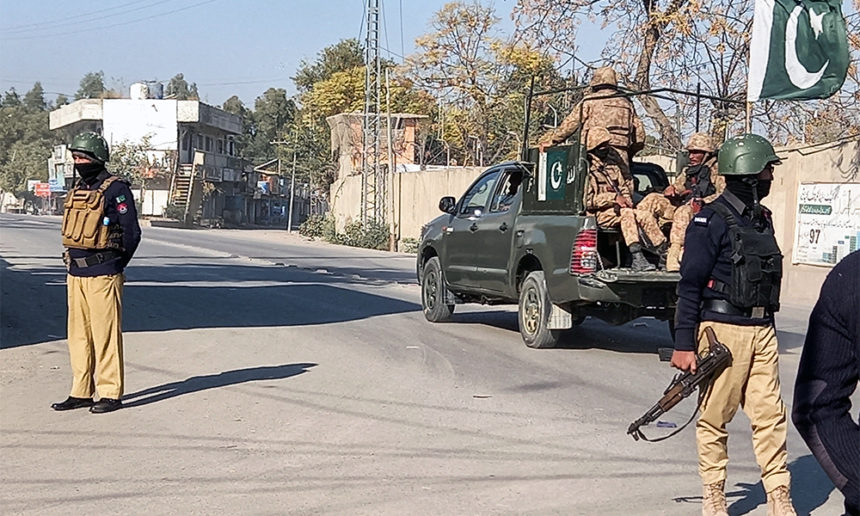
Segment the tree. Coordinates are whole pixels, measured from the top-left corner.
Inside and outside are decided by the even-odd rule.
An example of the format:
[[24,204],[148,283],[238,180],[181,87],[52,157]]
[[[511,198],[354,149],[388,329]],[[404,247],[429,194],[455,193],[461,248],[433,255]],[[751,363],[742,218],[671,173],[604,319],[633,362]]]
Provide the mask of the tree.
[[275,150],[271,142],[281,139],[288,131],[288,127],[295,120],[297,109],[293,100],[287,98],[285,90],[280,88],[270,88],[255,100],[255,108],[251,120],[250,140],[244,152],[244,156],[257,163],[261,163],[275,157]]
[[2,104],[3,107],[17,107],[21,105],[21,100],[14,87],[5,92]]
[[360,43],[355,39],[346,39],[325,48],[319,52],[316,61],[312,62],[302,60],[293,80],[299,92],[303,93],[311,90],[316,83],[330,79],[333,74],[364,66],[364,51]]
[[454,2],[447,4],[436,13],[430,25],[433,31],[416,39],[418,52],[407,59],[406,65],[417,84],[438,94],[445,110],[439,129],[444,124],[445,132],[440,137],[458,152],[464,162],[478,163],[516,154],[518,133],[522,126],[524,92],[531,76],[541,76],[548,84],[558,79],[552,68],[552,60],[536,52],[530,45],[520,41],[505,41],[498,35],[496,27],[498,20],[492,8],[473,3]]
[[54,104],[56,108],[69,104],[69,100],[67,96],[61,93],[57,95],[57,96]]
[[[639,90],[661,87],[670,87],[693,91],[700,85],[704,94],[740,102],[702,101],[703,129],[708,128],[720,140],[731,130],[737,132],[743,128],[744,108],[753,6],[753,0],[714,0],[708,3],[697,0],[518,0],[514,14],[520,38],[547,50],[547,55],[563,62],[574,58],[577,50],[575,43],[580,21],[589,19],[615,31],[602,52],[602,62],[614,65],[627,86]],[[855,65],[841,93],[827,100],[814,102],[766,101],[756,104],[753,119],[768,129],[773,140],[785,142],[790,134],[804,134],[804,127],[797,122],[810,119],[808,111],[827,112],[840,118],[834,124],[841,127],[844,134],[859,125],[857,110],[835,108],[827,111],[825,106],[834,105],[845,108],[857,102],[858,78]],[[682,134],[694,131],[696,101],[689,97],[678,97],[675,103],[662,102],[654,97],[636,97],[649,117],[663,147],[673,150],[680,148]],[[855,15],[847,17],[849,38],[856,61],[860,47],[860,19]],[[860,8],[860,1],[854,0],[854,10]]]
[[47,109],[47,103],[44,97],[44,90],[42,87],[40,82],[36,82],[31,90],[26,93],[23,100],[24,107],[33,111],[43,111]]
[[245,148],[249,144],[253,137],[252,133],[254,128],[253,121],[253,113],[245,107],[239,96],[233,95],[222,104],[222,109],[227,112],[236,115],[240,117],[242,122],[242,134],[236,139],[236,143],[239,155],[244,155]]
[[79,88],[75,95],[75,100],[102,98],[107,92],[104,82],[104,73],[103,71],[87,73],[80,81]]
[[172,78],[170,80],[166,88],[165,95],[170,98],[174,98],[178,100],[199,100],[199,98],[196,83],[189,84],[184,78],[183,73],[178,73]]

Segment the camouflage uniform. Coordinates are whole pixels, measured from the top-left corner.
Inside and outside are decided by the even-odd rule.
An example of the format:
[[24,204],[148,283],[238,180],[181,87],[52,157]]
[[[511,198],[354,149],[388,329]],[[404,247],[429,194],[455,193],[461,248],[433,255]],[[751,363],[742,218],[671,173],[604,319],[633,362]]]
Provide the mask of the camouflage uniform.
[[555,145],[563,142],[582,127],[581,141],[587,142],[589,132],[596,128],[605,128],[610,134],[610,145],[616,149],[625,165],[629,165],[630,159],[633,155],[644,147],[645,135],[644,125],[636,114],[632,101],[625,97],[611,97],[617,94],[617,80],[615,71],[610,67],[603,67],[596,70],[590,85],[592,89],[562,122],[558,127],[548,132],[540,139],[540,143]]
[[643,198],[636,206],[636,208],[650,213],[658,222],[661,227],[672,223],[676,209],[670,200],[661,193],[657,192],[652,192]]
[[[683,252],[686,230],[693,218],[694,212],[692,202],[695,197],[690,194],[682,198],[683,204],[675,210],[670,233],[670,247],[667,259],[667,270],[678,271],[680,266],[680,262]],[[712,202],[721,195],[725,188],[725,178],[718,174],[717,160],[713,153],[715,149],[710,137],[703,133],[695,133],[691,138],[687,146],[687,150],[697,150],[709,153],[702,165],[710,169],[710,181],[714,188],[714,193],[702,198],[702,203],[707,204]],[[688,166],[676,178],[672,185],[676,192],[683,192],[691,189],[694,186],[686,173],[692,168]]]
[[621,208],[616,205],[616,187],[622,196],[632,204],[633,181],[626,163],[620,157],[613,147],[609,146],[610,152],[601,158],[594,151],[603,144],[609,142],[610,135],[605,129],[599,128],[591,133],[587,143],[590,159],[590,170],[585,197],[586,211],[595,217],[599,226],[604,227],[620,226],[625,243],[629,246],[640,243],[639,226],[654,246],[659,246],[666,241],[653,216],[646,211],[633,208]]

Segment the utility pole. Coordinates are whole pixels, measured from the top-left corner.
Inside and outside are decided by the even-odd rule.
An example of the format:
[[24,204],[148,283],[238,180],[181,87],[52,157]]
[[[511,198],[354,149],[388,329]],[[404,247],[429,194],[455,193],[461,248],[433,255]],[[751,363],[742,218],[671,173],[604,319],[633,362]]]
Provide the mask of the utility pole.
[[297,150],[295,147],[294,149],[291,175],[290,192],[289,212],[288,219],[288,232],[292,234],[292,226],[294,206],[295,175],[296,171]]
[[379,0],[367,0],[366,14],[367,18],[366,50],[365,99],[362,133],[362,171],[361,214],[362,223],[371,220],[384,220],[385,181],[380,166],[380,142],[381,122],[380,109],[381,91],[380,78],[381,66],[379,56]]

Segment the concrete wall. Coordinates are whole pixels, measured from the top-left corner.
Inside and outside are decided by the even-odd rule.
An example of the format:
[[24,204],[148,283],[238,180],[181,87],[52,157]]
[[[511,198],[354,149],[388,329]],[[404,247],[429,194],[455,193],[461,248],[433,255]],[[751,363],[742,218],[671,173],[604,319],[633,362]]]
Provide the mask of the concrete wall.
[[140,143],[144,137],[150,136],[150,147],[154,150],[175,150],[177,146],[177,139],[176,100],[146,99],[142,100],[120,99],[105,100],[103,107],[103,135],[111,146],[124,142]]
[[[860,138],[856,138],[822,145],[777,148],[777,154],[783,158],[783,164],[775,168],[775,178],[770,195],[764,202],[773,212],[778,241],[785,257],[785,273],[782,286],[785,300],[811,306],[817,298],[822,284],[831,267],[801,264],[795,264],[794,250],[797,237],[798,188],[801,183],[819,182],[824,183],[860,183]],[[856,199],[854,214],[860,213],[860,199]]]
[[[450,195],[458,199],[485,168],[473,167],[429,167],[424,171],[395,173],[393,187],[388,190],[394,194],[394,213],[395,229],[401,238],[419,238],[421,226],[441,214],[438,208],[439,198]],[[332,184],[330,198],[331,213],[335,216],[339,230],[342,231],[345,223],[360,219],[361,193],[361,176],[355,175],[339,179]]]

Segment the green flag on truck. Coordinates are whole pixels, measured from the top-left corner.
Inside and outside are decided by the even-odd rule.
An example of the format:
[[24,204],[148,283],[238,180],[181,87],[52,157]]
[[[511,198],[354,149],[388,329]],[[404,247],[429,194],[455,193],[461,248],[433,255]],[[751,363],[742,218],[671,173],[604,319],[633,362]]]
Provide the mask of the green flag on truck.
[[827,98],[840,89],[846,77],[849,61],[849,56],[845,22],[841,9],[841,0],[756,0],[750,54],[748,91],[747,98],[750,102],[762,99],[812,99]]

